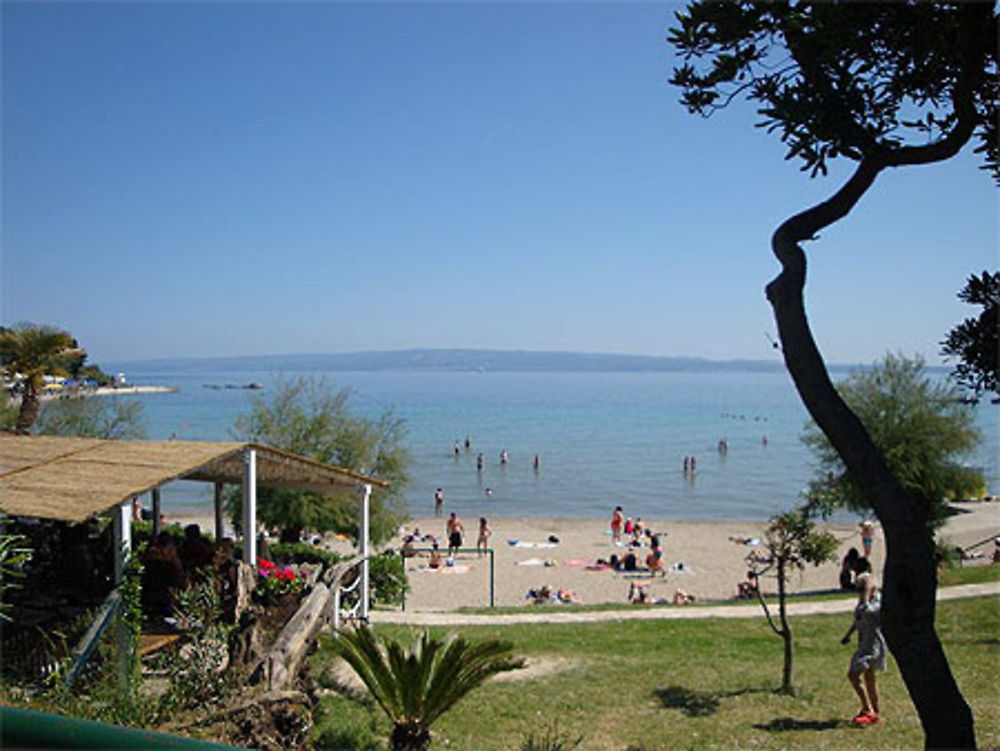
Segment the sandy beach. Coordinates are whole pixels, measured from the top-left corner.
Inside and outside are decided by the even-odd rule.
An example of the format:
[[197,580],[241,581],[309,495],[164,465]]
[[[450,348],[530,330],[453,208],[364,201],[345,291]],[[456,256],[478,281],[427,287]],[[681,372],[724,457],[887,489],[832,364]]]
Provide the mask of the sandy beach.
[[[524,598],[529,589],[544,587],[569,589],[585,604],[625,603],[631,583],[646,585],[652,597],[670,600],[679,588],[694,595],[699,602],[731,599],[748,569],[747,556],[759,548],[732,541],[729,537],[760,538],[766,522],[644,520],[649,528],[660,535],[667,570],[665,576],[589,569],[598,559],[628,551],[611,543],[609,519],[490,518],[495,605],[529,607]],[[452,568],[429,569],[426,553],[406,560],[411,589],[407,597],[406,610],[422,612],[489,606],[490,559],[473,551],[459,553]],[[956,504],[963,512],[950,518],[939,536],[951,543],[965,547],[1000,534],[1000,502]],[[829,591],[837,587],[840,562],[807,568],[791,577],[790,588],[795,593]],[[435,535],[443,551],[446,547],[445,518],[416,518],[403,527],[404,535],[416,530]],[[839,543],[838,557],[842,557],[850,547],[862,547],[857,526],[828,524]],[[872,556],[876,573],[882,570],[885,551],[882,533],[877,525]],[[475,548],[478,518],[463,518],[466,548]],[[175,522],[197,521],[206,529],[211,529],[211,518],[207,516],[171,518]],[[765,593],[777,587],[772,577],[761,579]],[[402,543],[402,534],[385,544],[397,550]],[[979,547],[987,557],[993,552],[991,543]],[[641,547],[640,560],[644,560],[649,547]],[[976,566],[985,562],[985,558],[967,563]],[[338,547],[348,548],[345,543],[334,543]]]

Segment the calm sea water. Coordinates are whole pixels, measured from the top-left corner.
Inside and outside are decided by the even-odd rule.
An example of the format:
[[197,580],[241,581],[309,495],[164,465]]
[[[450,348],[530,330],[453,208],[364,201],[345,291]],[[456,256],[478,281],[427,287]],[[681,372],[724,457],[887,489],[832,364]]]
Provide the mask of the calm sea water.
[[[434,489],[444,488],[447,507],[467,516],[511,515],[603,518],[618,503],[632,516],[681,519],[762,519],[793,506],[816,469],[811,456],[799,439],[807,416],[784,372],[612,373],[417,372],[378,371],[322,373],[336,386],[353,388],[352,406],[359,412],[374,415],[390,408],[408,424],[408,445],[413,456],[412,481],[405,493],[406,506],[414,516],[432,513]],[[124,372],[133,383],[175,386],[178,393],[136,396],[143,404],[147,434],[153,439],[229,440],[236,416],[249,411],[252,395],[267,396],[267,392],[205,387],[258,381],[270,388],[276,376],[259,370],[176,372],[162,366],[146,370],[134,364]],[[986,441],[969,462],[985,469],[991,493],[1000,492],[1000,407],[986,403],[975,410]],[[208,508],[211,503],[211,487],[196,483],[174,483],[163,491],[166,508]],[[684,456],[697,457],[697,474],[689,478],[681,471]],[[468,435],[472,450],[454,455],[454,442],[463,443]],[[508,466],[500,467],[498,454],[505,448],[510,456]],[[484,472],[476,472],[476,453],[484,453]],[[728,441],[728,453],[717,451],[719,439]],[[541,459],[537,473],[532,467],[535,454]]]

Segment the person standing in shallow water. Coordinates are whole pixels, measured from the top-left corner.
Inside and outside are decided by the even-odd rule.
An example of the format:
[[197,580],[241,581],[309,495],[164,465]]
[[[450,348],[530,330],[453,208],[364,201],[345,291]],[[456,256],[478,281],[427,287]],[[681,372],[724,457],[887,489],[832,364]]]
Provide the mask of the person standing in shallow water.
[[434,512],[435,516],[441,516],[443,512],[444,493],[442,488],[438,487],[436,490],[434,496]]

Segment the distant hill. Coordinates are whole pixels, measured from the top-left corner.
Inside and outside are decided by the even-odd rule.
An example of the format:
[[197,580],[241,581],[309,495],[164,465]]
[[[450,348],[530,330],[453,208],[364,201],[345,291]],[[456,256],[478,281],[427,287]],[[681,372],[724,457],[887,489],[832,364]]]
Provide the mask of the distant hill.
[[222,370],[276,372],[315,371],[377,371],[382,370],[417,371],[546,372],[696,372],[719,371],[774,372],[784,370],[782,360],[713,360],[702,358],[521,350],[441,349],[410,349],[406,350],[322,354],[254,355],[214,358],[175,358],[116,363],[114,369],[168,370],[176,372],[193,372]]

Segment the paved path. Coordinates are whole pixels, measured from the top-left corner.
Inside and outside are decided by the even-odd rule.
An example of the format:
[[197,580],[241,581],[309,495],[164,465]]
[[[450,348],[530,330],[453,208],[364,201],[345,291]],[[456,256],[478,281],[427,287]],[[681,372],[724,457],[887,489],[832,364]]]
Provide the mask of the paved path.
[[[544,606],[521,613],[503,614],[468,614],[448,612],[423,612],[373,611],[369,614],[374,624],[404,624],[430,626],[506,625],[539,623],[552,624],[636,620],[717,618],[744,618],[760,616],[762,611],[758,603],[741,605],[679,606],[654,606],[644,609],[612,610],[602,611],[545,610]],[[845,597],[836,600],[789,602],[788,611],[790,615],[847,613],[852,611],[857,599]],[[943,588],[937,592],[938,601],[981,596],[1000,595],[1000,581]]]

